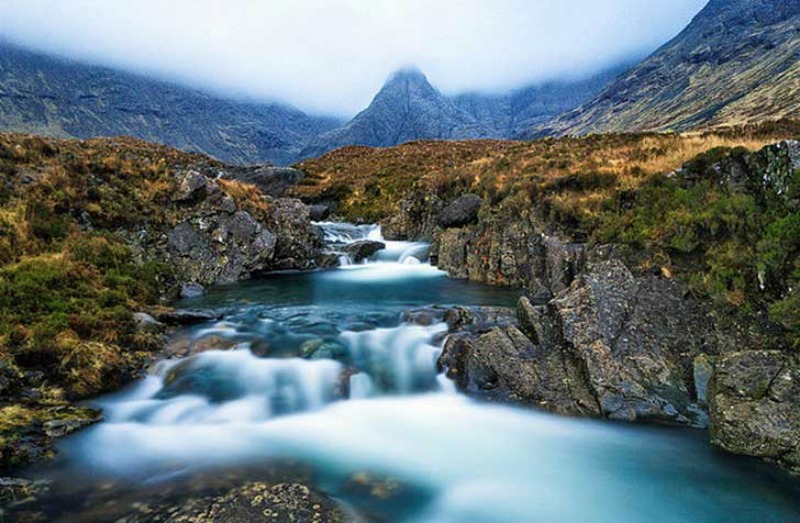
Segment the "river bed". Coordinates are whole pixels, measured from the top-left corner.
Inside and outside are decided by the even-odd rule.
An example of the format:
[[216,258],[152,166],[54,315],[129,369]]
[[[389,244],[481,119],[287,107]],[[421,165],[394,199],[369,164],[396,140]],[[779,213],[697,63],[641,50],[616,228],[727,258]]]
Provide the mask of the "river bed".
[[[448,328],[441,322],[404,323],[404,311],[434,306],[514,306],[519,292],[453,280],[426,262],[426,244],[389,241],[386,249],[364,264],[347,263],[330,271],[276,275],[213,290],[209,295],[179,303],[179,307],[217,309],[225,314],[221,321],[188,329],[180,334],[192,340],[215,337],[228,343],[228,350],[207,350],[189,358],[161,361],[147,378],[120,393],[93,402],[105,411],[105,421],[61,443],[61,459],[50,469],[33,474],[54,476],[59,501],[48,508],[55,521],[100,521],[100,515],[79,496],[103,485],[115,485],[126,499],[203,470],[257,472],[261,464],[288,462],[313,470],[316,486],[341,501],[366,520],[417,523],[588,522],[800,522],[797,484],[781,471],[755,460],[731,456],[710,447],[704,431],[655,426],[637,426],[559,417],[535,411],[478,402],[460,395],[435,368]],[[321,223],[332,251],[358,239],[383,240],[377,227]],[[366,498],[344,488],[358,475],[390,479],[400,495]]]

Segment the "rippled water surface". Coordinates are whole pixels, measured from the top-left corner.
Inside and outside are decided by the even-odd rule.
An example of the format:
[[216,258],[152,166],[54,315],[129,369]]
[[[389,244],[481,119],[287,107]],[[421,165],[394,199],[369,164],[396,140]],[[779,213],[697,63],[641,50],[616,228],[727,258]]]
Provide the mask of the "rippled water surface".
[[[458,395],[434,369],[447,327],[434,321],[403,324],[403,311],[433,305],[514,305],[518,292],[456,282],[424,262],[426,245],[389,241],[388,248],[366,264],[307,274],[285,274],[218,289],[203,298],[184,302],[180,306],[217,308],[226,314],[220,322],[192,328],[181,334],[192,343],[209,338],[225,343],[227,350],[206,350],[188,358],[162,361],[152,375],[122,393],[97,400],[107,420],[65,442],[56,478],[75,487],[124,478],[126,495],[169,483],[205,467],[223,471],[288,460],[313,470],[316,485],[375,521],[479,523],[508,522],[800,522],[798,492],[792,479],[758,461],[728,456],[709,447],[703,432],[661,427],[639,427],[562,418],[532,411],[478,403]],[[344,488],[358,474],[391,479],[398,495],[365,499]],[[376,228],[325,224],[326,237],[333,252],[357,238],[381,239]],[[77,502],[71,507],[59,506],[52,514],[61,521],[92,521],[98,514]]]

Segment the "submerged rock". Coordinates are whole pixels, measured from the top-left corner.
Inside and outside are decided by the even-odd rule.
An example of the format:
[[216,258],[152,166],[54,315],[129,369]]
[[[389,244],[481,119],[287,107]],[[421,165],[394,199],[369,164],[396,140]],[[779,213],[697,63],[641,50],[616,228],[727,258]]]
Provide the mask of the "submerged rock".
[[350,258],[354,262],[360,262],[376,254],[377,252],[386,248],[386,244],[382,242],[369,240],[360,240],[348,244],[342,249]]
[[342,523],[355,521],[327,496],[301,483],[290,482],[271,485],[263,482],[252,482],[240,487],[234,488],[219,496],[192,498],[181,500],[169,506],[151,507],[143,503],[137,505],[138,510],[117,521],[128,523],[142,523],[154,521],[162,521],[166,523],[191,522],[198,523],[297,523],[301,522]]
[[327,341],[320,338],[306,341],[302,344],[299,355],[303,358],[314,360],[322,359],[343,360],[348,357],[348,349],[339,343],[334,341]]

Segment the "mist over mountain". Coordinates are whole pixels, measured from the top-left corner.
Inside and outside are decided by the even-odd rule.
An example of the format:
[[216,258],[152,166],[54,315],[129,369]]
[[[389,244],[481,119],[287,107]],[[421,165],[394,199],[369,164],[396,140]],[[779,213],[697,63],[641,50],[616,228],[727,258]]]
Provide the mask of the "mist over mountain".
[[700,126],[734,125],[773,119],[800,117],[800,5],[797,0],[712,0],[684,31],[634,68],[621,76],[588,104],[528,133],[530,135],[645,130],[682,130]]
[[313,117],[286,105],[246,103],[223,99],[195,90],[116,70],[83,64],[31,51],[0,41],[0,130],[34,133],[47,136],[80,138],[126,135],[170,145],[188,151],[205,153],[230,163],[245,164],[269,162],[281,164],[293,161],[305,141],[336,126],[339,122],[330,118]]

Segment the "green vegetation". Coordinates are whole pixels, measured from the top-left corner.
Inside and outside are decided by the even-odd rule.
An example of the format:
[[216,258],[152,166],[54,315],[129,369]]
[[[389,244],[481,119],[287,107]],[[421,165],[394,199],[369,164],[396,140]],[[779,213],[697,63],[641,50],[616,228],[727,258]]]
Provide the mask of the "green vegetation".
[[[653,177],[635,192],[632,204],[625,209],[622,200],[609,207],[619,209],[604,213],[595,235],[595,241],[625,243],[667,260],[685,277],[693,291],[748,313],[766,310],[789,331],[790,344],[797,345],[800,340],[800,310],[797,291],[800,278],[800,178],[796,172],[786,191],[779,192],[772,188],[756,189],[748,186],[754,183],[752,179],[732,180],[729,176],[739,168],[758,169],[765,153],[748,156],[741,150],[724,151],[718,150],[690,162],[681,176],[670,178],[663,176]],[[721,172],[708,167],[720,161]]]
[[[21,464],[41,450],[35,442],[47,441],[42,428],[45,421],[93,418],[89,410],[72,407],[72,402],[119,388],[143,366],[161,345],[156,335],[137,330],[133,312],[155,306],[174,279],[169,267],[133,258],[126,235],[145,226],[168,226],[178,218],[170,199],[176,188],[172,169],[218,165],[209,159],[130,139],[75,141],[56,141],[21,135],[0,135],[0,399],[0,469]],[[246,196],[233,182],[223,190],[238,191],[237,200]]]

